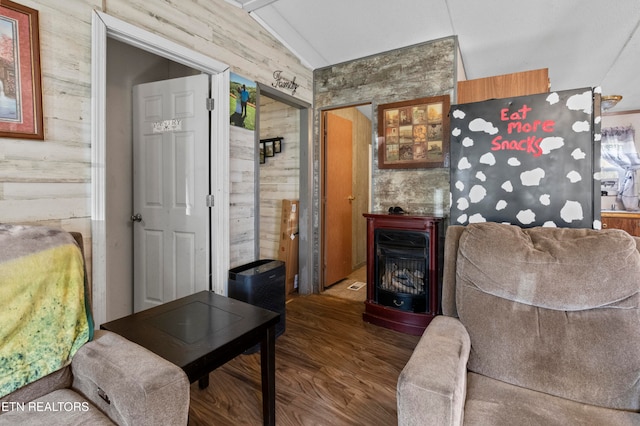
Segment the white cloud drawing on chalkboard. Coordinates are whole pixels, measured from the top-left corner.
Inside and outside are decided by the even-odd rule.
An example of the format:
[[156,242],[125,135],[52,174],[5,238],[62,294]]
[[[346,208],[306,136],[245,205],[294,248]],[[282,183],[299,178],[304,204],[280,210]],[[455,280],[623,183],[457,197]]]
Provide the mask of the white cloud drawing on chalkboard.
[[557,226],[555,222],[551,221],[545,221],[542,226],[545,227],[550,227],[557,228]]
[[572,130],[575,132],[589,132],[591,127],[589,122],[587,121],[576,121],[572,126]]
[[453,111],[453,117],[457,119],[462,119],[466,116],[465,112],[458,109],[457,109]]
[[487,180],[486,176],[482,171],[478,171],[476,174],[476,178],[481,181],[484,182]]
[[459,198],[457,201],[457,206],[458,210],[464,211],[465,210],[469,207],[469,203],[467,199],[465,198]]
[[498,133],[498,128],[493,125],[492,123],[485,120],[481,118],[476,118],[469,123],[469,130],[476,132],[484,132],[493,135]]
[[555,92],[550,94],[549,95],[546,99],[547,102],[551,105],[552,105],[559,102],[559,97],[558,93]]
[[456,137],[460,135],[461,134],[461,130],[457,127],[452,130],[452,135]]
[[469,194],[469,198],[472,204],[473,203],[477,203],[483,200],[487,194],[487,190],[481,185],[474,185],[470,190]]
[[572,157],[577,160],[581,160],[586,158],[586,153],[580,148],[576,148],[571,154]]
[[522,172],[520,176],[521,182],[523,186],[539,186],[541,179],[545,177],[545,172],[542,168],[538,168],[528,171]]
[[456,189],[460,190],[458,191],[463,191],[465,187],[464,183],[460,181],[457,181],[455,184]]
[[458,169],[461,170],[465,170],[471,168],[472,166],[468,160],[467,157],[463,157],[459,160],[458,165]]
[[572,201],[568,200],[563,207],[560,212],[560,216],[565,222],[570,223],[575,220],[583,220],[584,216],[583,217],[583,212],[582,205],[576,201]]
[[476,213],[476,214],[470,216],[469,219],[469,223],[477,223],[486,222],[486,218],[483,217],[480,213]]
[[491,153],[486,153],[480,157],[479,162],[482,164],[486,164],[492,166],[496,164],[496,160],[494,155]]
[[521,164],[521,163],[517,158],[513,157],[512,157],[508,159],[507,164],[511,166],[520,166]]
[[467,220],[467,214],[462,214],[457,218],[457,222],[462,224],[466,222]]
[[539,200],[542,205],[548,206],[550,203],[550,195],[548,194],[544,194],[539,197]]
[[572,184],[580,181],[582,180],[581,174],[576,171],[570,171],[566,176]]
[[592,110],[592,94],[591,90],[582,93],[571,96],[567,99],[566,106],[571,110],[579,111],[581,110],[587,114],[591,114]]
[[470,137],[465,137],[462,142],[462,145],[465,147],[470,147],[474,145],[474,143],[473,139],[469,138]]
[[511,182],[509,181],[505,181],[501,186],[501,188],[507,192],[512,192],[513,190],[513,186]]
[[540,143],[540,147],[542,150],[543,154],[549,154],[553,150],[558,149],[564,146],[564,138],[560,137],[548,137],[543,139]]
[[530,209],[526,209],[528,210],[523,210],[517,213],[516,218],[523,224],[527,225],[533,223],[535,220],[535,213]]
[[496,210],[498,211],[502,210],[506,208],[508,204],[505,200],[499,200],[496,205]]

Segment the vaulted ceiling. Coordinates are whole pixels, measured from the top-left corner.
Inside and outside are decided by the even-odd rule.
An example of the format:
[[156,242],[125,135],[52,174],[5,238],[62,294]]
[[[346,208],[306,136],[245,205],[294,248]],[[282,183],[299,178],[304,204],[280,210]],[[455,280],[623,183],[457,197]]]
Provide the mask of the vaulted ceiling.
[[552,91],[588,87],[601,87],[603,95],[622,95],[623,99],[611,112],[640,110],[640,0],[603,0],[487,0],[479,1],[457,0],[225,0],[245,10],[311,68],[315,69],[418,43],[453,35],[458,37],[466,78],[472,79],[548,67]]

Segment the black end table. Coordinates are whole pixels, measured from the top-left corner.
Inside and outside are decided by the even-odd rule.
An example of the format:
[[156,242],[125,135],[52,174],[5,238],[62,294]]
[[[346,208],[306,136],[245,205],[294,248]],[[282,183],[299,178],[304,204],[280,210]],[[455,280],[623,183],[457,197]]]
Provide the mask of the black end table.
[[279,319],[280,314],[234,299],[221,296],[209,291],[203,291],[192,295],[112,321],[102,324],[99,328],[116,333],[146,348],[182,368],[192,383],[198,380],[200,388],[207,388],[209,379],[207,374],[255,345],[260,344],[263,415],[264,425],[275,425],[275,326]]

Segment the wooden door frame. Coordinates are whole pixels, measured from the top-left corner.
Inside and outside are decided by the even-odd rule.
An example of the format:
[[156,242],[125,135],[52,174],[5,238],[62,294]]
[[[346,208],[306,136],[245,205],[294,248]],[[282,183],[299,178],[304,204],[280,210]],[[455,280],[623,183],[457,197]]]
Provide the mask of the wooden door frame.
[[[320,292],[324,292],[325,278],[326,248],[325,239],[326,241],[326,190],[326,139],[325,134],[326,130],[326,113],[336,110],[352,108],[363,105],[373,105],[373,102],[360,102],[356,103],[336,106],[327,106],[319,110],[320,118],[320,139],[319,143],[320,151],[319,159],[320,183],[320,198],[319,202],[320,206],[319,235],[319,273],[318,277],[319,281],[318,286]],[[369,185],[371,188],[371,181]]]
[[[313,294],[313,270],[312,265],[313,241],[311,227],[313,220],[313,213],[312,209],[313,197],[312,183],[313,179],[312,138],[312,108],[310,104],[273,88],[269,85],[257,82],[257,97],[256,104],[260,104],[260,96],[265,96],[299,110],[300,148],[299,207],[299,250],[298,255],[299,285],[298,290],[299,294]],[[255,150],[256,154],[255,163],[255,184],[256,190],[254,195],[256,236],[254,250],[257,256],[259,252],[260,212],[259,175],[259,163],[260,123],[259,114],[259,107],[256,111]]]
[[209,57],[99,11],[94,10],[92,16],[92,88],[91,101],[92,105],[91,122],[91,173],[92,307],[94,322],[96,327],[107,320],[107,287],[106,200],[106,125],[107,38],[111,38],[211,75],[211,96],[220,99],[211,115],[210,156],[210,192],[215,198],[215,206],[211,208],[210,237],[212,254],[209,269],[214,284],[211,289],[217,293],[226,295],[227,276],[230,262],[229,221],[229,145],[221,142],[229,140],[229,102],[225,101],[229,93],[230,79],[229,66]]

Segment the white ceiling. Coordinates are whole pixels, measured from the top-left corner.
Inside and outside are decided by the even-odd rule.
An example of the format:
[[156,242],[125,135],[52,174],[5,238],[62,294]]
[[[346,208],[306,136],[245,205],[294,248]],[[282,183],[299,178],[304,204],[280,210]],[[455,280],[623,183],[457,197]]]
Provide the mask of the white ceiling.
[[467,79],[473,79],[548,67],[552,91],[588,87],[601,87],[603,95],[622,95],[623,99],[611,112],[640,110],[640,0],[486,0],[480,1],[458,0],[225,0],[242,8],[282,42],[309,67],[314,69],[452,35],[457,35]]

